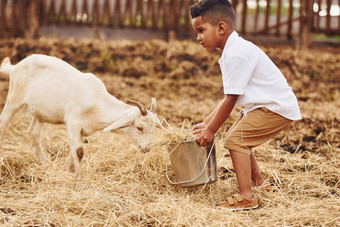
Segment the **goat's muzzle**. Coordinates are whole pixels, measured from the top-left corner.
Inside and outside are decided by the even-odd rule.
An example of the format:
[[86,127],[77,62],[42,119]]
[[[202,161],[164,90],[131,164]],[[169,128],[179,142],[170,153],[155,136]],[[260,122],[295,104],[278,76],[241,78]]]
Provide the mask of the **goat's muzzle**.
[[151,149],[147,147],[143,149],[140,147],[139,147],[142,153],[148,153],[150,150]]

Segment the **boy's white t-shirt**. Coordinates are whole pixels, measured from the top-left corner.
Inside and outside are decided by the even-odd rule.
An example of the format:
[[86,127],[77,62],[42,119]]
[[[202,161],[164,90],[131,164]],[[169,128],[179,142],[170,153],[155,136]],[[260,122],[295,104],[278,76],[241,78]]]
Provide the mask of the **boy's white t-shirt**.
[[243,114],[246,115],[250,111],[261,107],[265,107],[274,112],[282,116],[291,120],[298,120],[302,118],[296,97],[280,70],[276,66],[262,50],[254,44],[239,37],[238,33],[234,31],[229,37],[226,43],[219,61],[220,67],[222,74],[224,93],[229,94],[239,95],[237,102],[237,104],[243,107]]

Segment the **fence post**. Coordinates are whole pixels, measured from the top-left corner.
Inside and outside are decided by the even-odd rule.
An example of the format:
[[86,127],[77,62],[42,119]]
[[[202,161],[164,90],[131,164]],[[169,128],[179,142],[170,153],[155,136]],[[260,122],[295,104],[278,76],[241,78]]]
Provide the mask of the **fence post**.
[[[7,23],[5,13],[6,2],[4,0],[0,0],[0,29],[1,31],[5,31],[7,26]],[[4,36],[2,35],[4,34],[0,34],[0,37]]]
[[265,19],[265,26],[264,33],[267,34],[268,34],[269,21],[270,13],[270,0],[267,0],[266,8]]
[[247,0],[243,0],[242,15],[242,19],[241,32],[242,34],[246,34],[246,30],[247,14]]
[[190,29],[191,25],[191,19],[189,13],[190,4],[189,0],[184,0],[184,4],[185,16],[185,27],[186,29]]
[[331,34],[331,17],[330,13],[332,2],[332,0],[327,0],[327,8],[326,23],[326,34],[329,35]]
[[30,22],[29,26],[27,30],[25,30],[25,38],[30,39],[37,38],[39,35],[39,18],[38,14],[39,6],[39,1],[30,1],[29,10],[30,18]]
[[88,24],[90,15],[89,12],[87,2],[87,0],[86,0],[84,1],[83,2],[83,3],[81,11],[81,22],[85,24]]
[[55,24],[57,22],[55,4],[56,4],[55,0],[51,0],[50,5],[48,12],[47,18],[48,17],[50,22],[53,24]]
[[178,0],[172,0],[172,6],[171,4],[172,10],[171,9],[172,20],[172,24],[171,28],[176,30],[178,27],[179,17],[178,19],[179,15],[178,12],[179,12],[178,8],[178,4],[179,4]]
[[91,25],[96,25],[101,24],[101,20],[99,12],[99,4],[98,0],[94,0],[92,7],[92,12],[91,10],[92,18]]
[[276,36],[279,36],[280,34],[280,23],[281,13],[282,1],[280,0],[278,0],[277,11],[277,18],[276,22],[277,24],[276,31],[275,35],[276,33]]
[[127,19],[129,23],[128,24],[129,27],[132,27],[133,23],[132,14],[132,9],[131,2],[130,0],[126,0],[125,6],[125,10],[123,14],[123,21],[125,27]]
[[59,12],[59,17],[58,19],[60,24],[68,24],[68,21],[66,7],[66,1],[64,0],[62,0]]
[[162,19],[163,24],[162,22],[163,29],[168,29],[170,24],[168,18],[169,20],[169,13],[168,2],[167,4],[166,0],[160,0],[160,4],[161,10],[163,12]]
[[123,21],[121,11],[121,7],[120,0],[116,0],[116,2],[114,6],[113,15],[113,28],[115,25],[115,20],[118,20],[118,26],[123,27]]
[[17,23],[17,19],[16,6],[16,2],[14,1],[12,1],[11,10],[11,15],[12,27],[11,25],[12,29],[12,37],[16,37],[17,35],[17,29],[18,31]]
[[293,16],[293,0],[289,0],[288,16],[288,26],[287,37],[288,39],[292,39],[292,24],[293,20],[292,22]]
[[48,25],[49,23],[49,14],[47,5],[46,1],[42,1],[41,4],[42,17],[41,22],[42,25]]
[[73,0],[71,6],[70,15],[70,19],[72,24],[76,24],[77,22],[77,15],[78,17],[77,13],[78,9],[77,11],[77,4],[76,0]]
[[170,25],[170,30],[168,32],[168,40],[171,41],[175,40],[176,38],[176,31],[178,27],[178,23],[179,21],[178,19],[179,15],[178,4],[178,0],[173,0],[171,1],[170,10],[170,14],[172,15]]
[[318,11],[316,13],[315,11],[316,17],[316,26],[315,31],[318,32],[320,31],[320,20],[321,4],[321,0],[318,0],[317,3],[318,7]]
[[310,33],[312,21],[313,11],[313,1],[307,0],[301,0],[301,6],[300,4],[301,9],[300,11],[301,13],[300,18],[301,16],[300,25],[300,31],[297,42],[297,49],[300,51],[306,50],[310,47],[309,46],[311,39],[311,33]]
[[102,17],[103,19],[102,23],[105,24],[109,25],[107,26],[112,26],[112,19],[110,13],[110,5],[109,0],[105,0],[104,4],[103,15]]
[[143,7],[144,9],[144,4],[143,0],[139,0],[137,1],[136,16],[135,14],[136,18],[136,25],[134,26],[138,27],[141,26],[139,27],[144,28],[146,27],[146,23],[148,18],[148,16],[147,14],[145,18]]
[[[155,1],[153,0],[149,0],[148,4],[149,4],[148,10],[151,11],[152,28],[152,29],[156,29],[157,27],[157,21],[158,21],[156,16]],[[147,15],[149,15],[148,13]]]
[[254,21],[255,19],[254,24],[254,30],[257,31],[258,25],[259,11],[259,0],[256,0],[256,6],[254,16]]
[[[338,15],[338,31],[337,31],[339,35],[340,31],[340,15]],[[338,5],[340,9],[340,1],[338,1]]]

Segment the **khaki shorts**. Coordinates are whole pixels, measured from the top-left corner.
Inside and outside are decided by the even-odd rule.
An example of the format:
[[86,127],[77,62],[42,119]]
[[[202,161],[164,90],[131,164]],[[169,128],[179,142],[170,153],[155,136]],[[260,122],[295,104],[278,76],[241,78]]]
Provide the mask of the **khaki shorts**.
[[226,137],[226,141],[224,147],[232,151],[236,151],[245,153],[250,155],[253,147],[260,145],[272,138],[292,123],[292,121],[263,107],[264,108],[259,108],[249,112],[244,117],[242,116],[236,121],[228,131]]

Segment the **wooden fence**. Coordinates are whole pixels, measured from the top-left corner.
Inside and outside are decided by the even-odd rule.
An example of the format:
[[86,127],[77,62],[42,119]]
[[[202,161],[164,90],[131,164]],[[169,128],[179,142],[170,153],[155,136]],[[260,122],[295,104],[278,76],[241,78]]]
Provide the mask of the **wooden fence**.
[[[191,22],[188,12],[189,8],[194,2],[194,0],[0,0],[0,37],[21,37],[26,35],[27,30],[38,29],[42,26],[56,25],[61,26],[77,25],[86,26],[102,26],[112,28],[128,28],[173,31],[180,33],[192,33]],[[232,0],[232,2],[237,14],[237,30],[243,34],[262,34],[282,36],[289,38],[296,34],[301,34],[306,27],[309,32],[331,34],[340,34],[340,15],[332,15],[332,6],[339,10],[340,6],[340,0]]]
[[[240,14],[242,15],[241,26],[241,30],[243,34],[272,34],[279,35],[283,33],[285,35],[289,38],[291,38],[293,33],[301,34],[303,27],[308,27],[309,32],[322,33],[329,35],[336,35],[340,34],[340,0],[284,0],[286,1],[278,0],[268,0],[264,1],[260,4],[261,1],[257,0],[250,1],[244,0],[237,0],[233,2],[242,3],[242,9]],[[251,2],[255,3],[252,8],[253,12],[249,16],[249,3]],[[252,22],[250,29],[246,26],[248,22]],[[336,15],[332,15],[331,10],[333,7]],[[262,27],[258,26],[262,23]]]

